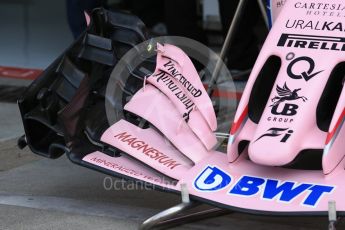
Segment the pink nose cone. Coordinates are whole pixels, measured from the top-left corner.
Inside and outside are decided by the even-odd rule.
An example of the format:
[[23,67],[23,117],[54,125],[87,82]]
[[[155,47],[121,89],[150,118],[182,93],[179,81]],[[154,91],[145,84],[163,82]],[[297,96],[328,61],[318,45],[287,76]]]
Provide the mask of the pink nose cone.
[[264,147],[261,145],[259,149],[259,144],[254,143],[250,143],[248,151],[250,160],[257,164],[268,166],[283,166],[288,164],[292,162],[296,157],[298,153],[295,152],[296,148],[293,149],[288,146],[284,146],[284,148],[277,148],[267,145]]

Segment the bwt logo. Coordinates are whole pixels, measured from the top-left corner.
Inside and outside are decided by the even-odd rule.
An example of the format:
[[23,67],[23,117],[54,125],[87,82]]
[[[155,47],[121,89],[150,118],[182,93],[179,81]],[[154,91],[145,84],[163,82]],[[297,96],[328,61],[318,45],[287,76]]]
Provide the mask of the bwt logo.
[[[277,180],[263,178],[244,175],[236,181],[232,182],[232,177],[218,167],[207,166],[194,181],[194,186],[196,190],[203,192],[216,192],[226,188],[230,188],[227,194],[245,197],[259,196],[266,200],[277,200],[283,202],[291,202],[296,198],[302,196],[304,197],[302,205],[310,206],[314,207],[321,200],[322,196],[333,191],[335,187],[305,183],[290,182],[290,181],[281,182]],[[229,185],[233,184],[233,186]]]

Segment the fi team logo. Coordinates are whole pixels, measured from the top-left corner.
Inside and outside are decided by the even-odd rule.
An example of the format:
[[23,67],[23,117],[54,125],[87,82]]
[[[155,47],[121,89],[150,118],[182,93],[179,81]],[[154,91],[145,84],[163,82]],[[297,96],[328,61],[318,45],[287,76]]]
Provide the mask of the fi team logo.
[[282,138],[280,142],[285,143],[290,137],[293,133],[293,130],[289,130],[289,128],[269,128],[266,133],[262,135],[257,139],[254,141],[256,142],[264,138],[271,137],[278,137],[282,136]]

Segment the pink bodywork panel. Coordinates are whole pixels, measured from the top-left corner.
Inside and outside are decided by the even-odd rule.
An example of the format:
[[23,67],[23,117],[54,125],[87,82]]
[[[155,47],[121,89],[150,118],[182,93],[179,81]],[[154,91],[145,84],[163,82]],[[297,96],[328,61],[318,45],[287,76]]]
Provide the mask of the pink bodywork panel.
[[[321,131],[317,126],[316,115],[318,104],[332,70],[339,63],[345,61],[343,46],[344,29],[332,29],[344,21],[329,14],[322,16],[310,9],[313,5],[319,3],[323,5],[324,1],[303,1],[289,0],[277,20],[264,45],[256,63],[246,87],[235,118],[236,127],[232,131],[228,147],[229,162],[233,162],[239,157],[238,144],[243,140],[250,141],[249,148],[249,157],[254,163],[270,166],[281,166],[291,163],[302,150],[313,149],[324,149],[327,136],[326,132]],[[273,55],[278,56],[281,60],[282,64],[259,124],[250,123],[250,108],[248,109],[249,99],[255,82],[266,61]],[[340,161],[344,155],[344,151],[338,151],[338,154],[331,154],[334,158],[328,160],[324,158],[324,167],[334,168]],[[344,106],[343,98],[338,104],[338,109],[333,120],[337,120]],[[336,4],[344,4],[341,0],[331,1]],[[286,94],[287,90],[291,92],[292,97]],[[248,135],[248,132],[255,134]],[[331,31],[327,29],[332,27]]]
[[163,71],[172,76],[180,86],[185,89],[185,92],[194,103],[195,103],[196,107],[207,122],[211,130],[214,131],[217,129],[217,121],[214,109],[211,101],[192,62],[186,54],[182,50],[175,46],[167,44],[163,45],[157,44],[157,53],[158,51],[157,60],[156,72]]
[[[165,53],[173,51],[179,55],[174,58],[176,59],[181,58],[184,60],[189,57],[181,56],[181,51],[176,47],[166,45],[163,47],[162,45],[158,45],[157,64],[155,72],[147,79],[148,82],[156,87],[167,96],[174,105],[177,110],[184,119],[195,134],[209,151],[211,149],[217,144],[217,140],[209,125],[210,124],[214,123],[215,115],[212,107],[212,111],[207,107],[204,108],[197,105],[198,100],[196,100],[192,93],[187,90],[182,86],[177,77],[173,77],[169,72],[165,66],[167,64],[171,66],[176,64],[176,62],[164,56]],[[201,106],[213,104],[208,96],[204,96],[204,90],[196,91],[195,92],[200,95]],[[196,79],[199,81],[191,81],[198,86],[202,85],[200,79]],[[196,72],[193,66],[186,66],[183,68],[193,68],[192,72]],[[166,46],[170,47],[168,51],[163,52]],[[191,80],[191,78],[186,75],[186,79]]]
[[345,143],[344,145],[345,135],[345,130],[344,126],[345,116],[345,92],[344,89],[340,97],[338,105],[334,114],[333,118],[325,144],[322,162],[323,166],[323,170],[325,174],[330,174],[338,165],[344,157],[344,151]]
[[125,106],[124,109],[141,117],[148,121],[152,124],[166,136],[169,141],[171,141],[174,146],[186,156],[194,162],[197,162],[209,155],[208,151],[193,132],[168,98],[156,88],[154,86],[147,84],[144,89],[139,90]]
[[285,4],[288,0],[270,0],[270,5],[269,5],[271,13],[271,21],[272,25],[274,24],[279,15],[283,9]]
[[132,159],[124,157],[111,157],[101,152],[96,151],[85,156],[82,161],[84,161],[102,168],[118,173],[127,177],[153,184],[161,186],[168,189],[177,190],[178,187],[174,184],[170,183],[170,180],[166,180],[159,174],[154,172],[150,169],[142,165],[137,163]]
[[[180,184],[187,184],[190,194],[197,197],[215,204],[243,209],[248,211],[275,212],[284,212],[296,215],[300,212],[307,213],[328,211],[328,202],[332,200],[336,201],[337,211],[345,211],[345,204],[344,200],[345,188],[343,185],[343,179],[345,175],[344,170],[338,170],[331,176],[326,176],[320,171],[316,171],[294,170],[281,168],[261,166],[247,160],[247,154],[243,154],[235,164],[228,164],[226,154],[218,152],[212,152],[210,156],[197,164],[185,173],[184,177],[175,185],[166,182],[161,175],[156,174],[142,166],[138,165],[132,160],[110,157],[100,152],[96,152],[86,156],[83,160],[90,163],[124,175],[166,188],[176,190],[180,190]],[[295,198],[288,202],[278,201],[287,194],[277,193],[269,199],[263,199],[264,193],[267,197],[267,186],[273,181],[279,181],[278,186],[284,183],[295,183],[295,188],[299,186],[307,185],[322,186],[331,186],[332,189],[320,196],[318,202],[313,205],[307,205],[303,204],[310,196],[312,190],[307,189],[294,197]],[[196,187],[206,178],[202,178],[203,172],[209,167],[220,169],[232,179],[225,187],[216,191],[201,191]],[[258,190],[255,195],[247,196],[241,196],[230,193],[236,186],[239,180],[245,176],[252,176],[265,181],[262,185],[258,186]],[[216,175],[213,181],[210,185],[214,183],[221,183],[222,178]],[[344,160],[341,165],[344,166]]]
[[106,143],[113,146],[157,170],[174,179],[181,179],[188,169],[192,167],[193,163],[181,154],[155,130],[151,128],[146,129],[142,129],[124,120],[120,120],[108,129],[102,136],[101,140]]
[[86,12],[84,11],[85,20],[88,27],[90,24],[91,20],[90,15]]
[[[345,188],[344,183],[345,173],[344,144],[345,132],[343,128],[345,117],[345,91],[342,92],[332,119],[328,132],[321,131],[316,123],[316,113],[319,101],[332,70],[339,63],[345,61],[343,53],[345,49],[344,27],[341,31],[327,29],[345,20],[327,14],[317,15],[309,13],[311,4],[326,4],[320,0],[289,0],[277,20],[264,46],[251,75],[239,106],[231,132],[227,154],[206,149],[197,136],[182,117],[176,101],[160,85],[153,86],[148,84],[134,96],[125,109],[142,117],[155,126],[174,146],[167,144],[159,133],[152,129],[143,130],[123,121],[118,122],[106,131],[101,140],[133,156],[137,161],[124,158],[114,158],[100,152],[91,153],[85,157],[84,161],[133,178],[174,190],[179,190],[182,183],[187,184],[190,194],[205,201],[221,206],[232,207],[252,211],[296,214],[322,212],[327,214],[329,201],[336,201],[337,211],[345,213]],[[273,55],[279,57],[283,61],[258,125],[252,121],[249,100],[256,79],[267,59]],[[276,167],[291,163],[303,149],[324,149],[323,170],[300,170]],[[141,150],[132,146],[133,142],[140,139],[162,153],[181,164],[169,169],[162,163],[150,158]],[[162,58],[169,58],[175,61],[175,66],[186,75],[193,76],[183,71],[188,63],[184,57],[175,49],[168,50],[165,44]],[[202,116],[197,117],[202,123],[206,120],[212,131],[216,126],[216,121],[207,120],[213,114],[208,109],[203,112],[195,102]],[[179,181],[176,185],[167,184],[162,178],[165,174]],[[128,132],[137,139],[131,140],[123,137],[119,138],[119,133]],[[239,148],[240,141],[249,141],[249,146],[243,149]],[[333,0],[331,4],[344,5],[342,0]],[[197,75],[187,80],[196,84]],[[194,166],[185,156],[194,161]],[[328,21],[333,23],[324,26]],[[160,172],[156,173],[152,168]]]

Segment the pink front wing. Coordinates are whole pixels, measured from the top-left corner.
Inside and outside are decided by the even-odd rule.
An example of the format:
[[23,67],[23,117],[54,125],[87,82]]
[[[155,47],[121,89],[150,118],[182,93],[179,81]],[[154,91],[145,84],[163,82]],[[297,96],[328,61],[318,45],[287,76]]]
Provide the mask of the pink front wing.
[[[289,0],[277,20],[254,67],[241,101],[231,130],[227,154],[207,150],[183,119],[173,102],[152,85],[146,85],[146,89],[138,92],[126,106],[125,109],[147,120],[163,133],[166,137],[177,149],[165,154],[174,162],[183,162],[171,170],[167,170],[165,165],[148,158],[139,151],[134,151],[126,148],[135,141],[127,138],[118,138],[119,132],[134,131],[132,135],[139,137],[147,144],[156,137],[158,138],[150,144],[159,152],[164,153],[164,145],[161,138],[152,133],[143,135],[128,126],[118,123],[108,130],[102,140],[110,145],[120,149],[137,160],[131,160],[111,157],[105,154],[98,152],[87,155],[83,160],[89,163],[132,178],[175,190],[179,190],[181,183],[186,183],[192,196],[196,199],[223,207],[240,209],[251,212],[299,215],[308,214],[327,214],[329,201],[335,201],[339,215],[345,215],[345,166],[344,151],[345,91],[342,92],[329,125],[322,128],[318,121],[319,102],[324,94],[324,90],[335,66],[344,61],[345,41],[344,4],[342,0],[333,0],[331,4],[323,0]],[[182,52],[172,46],[167,45],[157,47],[163,58],[173,61],[157,67],[172,75],[187,76],[191,92],[198,96],[199,82],[197,74],[189,68],[191,64]],[[323,161],[323,170],[300,170],[281,167],[293,162],[301,151],[309,149],[324,150]],[[202,117],[213,131],[217,125],[210,104],[200,109]],[[279,61],[267,69],[278,68],[273,80],[269,74],[260,74],[270,56]],[[256,97],[254,103],[250,103],[253,91],[260,92],[260,89],[269,93],[262,107],[254,107],[261,103]],[[175,185],[166,184],[162,179],[166,174],[179,182]],[[265,84],[256,84],[259,75]],[[185,155],[195,163],[182,160]],[[197,108],[201,101],[197,96],[195,102]],[[264,89],[270,81],[272,86],[268,90]],[[241,147],[245,142],[250,142],[246,148]]]
[[186,54],[179,48],[175,46],[167,44],[163,46],[158,43],[157,48],[158,51],[156,71],[161,70],[175,78],[180,86],[184,88],[186,92],[193,101],[200,112],[204,118],[213,132],[217,129],[217,121],[212,102],[209,97],[192,62]]
[[[313,171],[295,170],[261,166],[255,164],[247,160],[245,154],[234,164],[228,164],[226,158],[225,154],[218,152],[213,152],[210,157],[198,163],[191,169],[186,172],[184,177],[175,186],[167,185],[159,175],[155,174],[141,166],[135,164],[135,162],[120,158],[113,158],[99,152],[85,156],[84,161],[98,166],[127,176],[170,189],[179,190],[181,183],[187,183],[190,194],[204,201],[224,207],[241,209],[250,212],[273,212],[277,214],[284,214],[299,215],[310,213],[314,213],[327,214],[328,206],[328,202],[332,200],[336,201],[337,211],[341,212],[345,212],[345,202],[344,198],[345,190],[343,183],[345,176],[344,170],[339,170],[331,176],[324,176],[322,171]],[[343,160],[342,165],[343,167],[345,162]]]
[[145,129],[140,128],[124,120],[120,120],[120,121],[111,126],[102,136],[101,140],[107,144],[111,145],[155,169],[174,179],[181,179],[188,169],[192,167],[193,163],[181,154],[155,130],[151,128]]
[[106,169],[133,179],[143,181],[154,185],[158,185],[168,189],[177,190],[178,186],[170,181],[165,179],[160,175],[147,168],[142,165],[138,164],[131,159],[124,157],[111,157],[101,152],[96,151],[87,155],[82,160],[98,167]]
[[[207,149],[208,150],[212,149],[217,143],[216,137],[207,122],[209,120],[213,120],[213,117],[205,117],[195,103],[197,103],[193,95],[180,84],[176,77],[174,77],[161,68],[168,63],[172,63],[172,60],[162,56],[162,52],[158,52],[157,57],[157,67],[154,73],[149,77],[147,79],[148,82],[153,85],[166,95],[173,103],[176,109],[180,114],[192,130],[198,137]],[[211,100],[207,97],[203,97],[202,100],[204,100],[202,104],[208,104]]]
[[[172,142],[177,149],[194,162],[197,162],[209,155],[208,151],[193,132],[168,98],[156,88],[154,86],[147,84],[144,89],[139,90],[125,106],[124,109],[143,118],[152,124],[166,136],[168,140]],[[208,138],[206,132],[204,138]],[[209,138],[213,139],[213,134]]]

